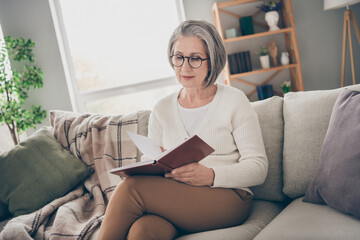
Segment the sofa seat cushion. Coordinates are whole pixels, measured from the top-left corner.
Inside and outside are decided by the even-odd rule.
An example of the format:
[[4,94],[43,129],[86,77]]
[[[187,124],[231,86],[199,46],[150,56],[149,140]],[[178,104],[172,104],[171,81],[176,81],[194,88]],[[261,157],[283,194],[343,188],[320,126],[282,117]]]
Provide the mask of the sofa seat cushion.
[[297,198],[292,202],[268,225],[256,236],[254,240],[270,240],[274,239],[279,240],[301,240],[305,239],[320,240],[336,240],[340,239],[345,240],[349,240],[358,239],[360,235],[360,220],[352,216],[340,212],[326,205],[320,205],[304,202],[303,203],[302,198]]
[[253,208],[251,213],[249,217],[246,222],[241,225],[233,227],[203,232],[198,233],[190,234],[177,238],[177,240],[210,240],[214,239],[231,240],[248,240],[252,239],[273,219],[277,216],[284,207],[284,204],[269,201],[255,200],[253,204]]
[[[259,200],[255,200],[253,204],[253,209],[249,217],[246,222],[239,226],[197,233],[190,234],[182,236],[175,240],[216,240],[220,239],[225,240],[250,240],[254,238],[262,229],[284,209],[284,205],[278,202],[274,202]],[[99,233],[99,228],[91,235],[89,240],[96,240]]]
[[[318,168],[318,161],[334,104],[338,96],[343,89],[341,88],[331,90],[312,91],[300,92],[291,92],[286,94],[284,98],[284,138],[283,161],[284,188],[283,192],[291,198],[296,198],[304,195]],[[360,90],[360,84],[346,87],[355,90]]]
[[[177,240],[210,240],[214,239],[231,240],[250,240],[254,238],[262,229],[284,209],[284,204],[277,202],[258,200],[253,201],[253,208],[251,213],[249,217],[246,222],[241,225],[233,227],[203,232],[185,235],[175,239]],[[98,235],[99,228],[90,236],[89,240],[96,240]]]

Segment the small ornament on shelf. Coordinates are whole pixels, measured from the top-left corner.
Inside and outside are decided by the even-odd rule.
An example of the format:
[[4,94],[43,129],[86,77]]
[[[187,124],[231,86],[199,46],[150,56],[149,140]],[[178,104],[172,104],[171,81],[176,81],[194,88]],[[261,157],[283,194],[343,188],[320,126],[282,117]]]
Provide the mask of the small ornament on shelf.
[[277,67],[278,66],[277,61],[277,46],[275,42],[274,41],[270,41],[268,45],[270,55],[272,59],[274,66],[275,67]]
[[259,6],[257,7],[260,8],[264,13],[265,11],[265,20],[269,27],[269,31],[272,31],[279,30],[279,28],[277,25],[279,21],[279,15],[278,11],[280,10],[281,6],[281,2],[272,1],[272,0],[271,1],[267,1],[262,4]]
[[239,30],[236,28],[232,28],[230,29],[229,29],[225,31],[225,35],[226,39],[233,38],[240,36]]
[[281,64],[284,65],[288,65],[290,62],[289,57],[289,53],[287,52],[282,52],[281,57]]

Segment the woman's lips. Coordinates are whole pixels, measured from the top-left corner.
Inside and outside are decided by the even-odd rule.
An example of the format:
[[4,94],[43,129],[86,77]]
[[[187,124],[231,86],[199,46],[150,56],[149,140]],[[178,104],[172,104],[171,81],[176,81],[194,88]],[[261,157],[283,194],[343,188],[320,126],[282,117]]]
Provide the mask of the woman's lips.
[[195,77],[193,76],[181,76],[181,77],[186,80],[190,80]]

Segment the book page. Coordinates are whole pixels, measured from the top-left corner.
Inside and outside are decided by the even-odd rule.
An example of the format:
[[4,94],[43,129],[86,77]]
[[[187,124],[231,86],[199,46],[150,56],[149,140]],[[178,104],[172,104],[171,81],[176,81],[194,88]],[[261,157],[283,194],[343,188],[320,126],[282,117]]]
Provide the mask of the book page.
[[127,131],[129,132],[127,132],[134,143],[137,147],[145,156],[154,160],[157,159],[160,154],[162,154],[162,151],[160,146],[156,144],[153,140],[147,137],[131,132]]
[[110,171],[111,173],[116,172],[120,169],[124,170],[127,169],[131,168],[144,166],[152,164],[156,163],[155,162],[154,160],[145,160],[147,161],[142,161],[127,165],[121,167],[115,168]]
[[170,152],[178,147],[184,143],[188,141],[195,136],[190,137],[192,138],[188,138],[184,140],[185,141],[179,143],[172,147],[166,150],[156,157],[158,158],[154,159],[157,160],[168,154]]

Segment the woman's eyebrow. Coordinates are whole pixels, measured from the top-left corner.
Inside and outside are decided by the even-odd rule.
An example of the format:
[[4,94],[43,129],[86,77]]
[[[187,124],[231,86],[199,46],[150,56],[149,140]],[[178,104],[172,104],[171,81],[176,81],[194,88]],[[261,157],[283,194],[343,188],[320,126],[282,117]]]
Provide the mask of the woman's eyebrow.
[[[190,52],[190,56],[198,54],[199,55],[203,54],[199,52],[192,52],[191,54]],[[175,51],[174,55],[175,54],[182,54],[183,56],[183,52],[179,51]]]

